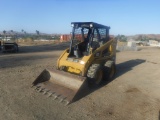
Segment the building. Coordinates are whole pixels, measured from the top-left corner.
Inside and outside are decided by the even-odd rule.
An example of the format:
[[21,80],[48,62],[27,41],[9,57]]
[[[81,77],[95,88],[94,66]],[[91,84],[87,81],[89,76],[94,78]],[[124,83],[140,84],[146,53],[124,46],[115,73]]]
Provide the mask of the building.
[[158,41],[154,40],[149,40],[149,45],[152,46],[156,46],[160,47],[160,43]]
[[71,39],[71,35],[69,34],[65,34],[60,36],[60,41],[62,42],[69,41]]

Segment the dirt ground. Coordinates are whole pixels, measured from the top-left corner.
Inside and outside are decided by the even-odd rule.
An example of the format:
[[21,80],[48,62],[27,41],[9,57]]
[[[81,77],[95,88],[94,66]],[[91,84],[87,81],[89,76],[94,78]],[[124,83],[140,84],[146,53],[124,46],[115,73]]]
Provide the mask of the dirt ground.
[[37,92],[31,88],[31,84],[42,71],[44,69],[49,67],[53,67],[56,65],[56,61],[58,57],[61,53],[68,45],[68,43],[61,44],[50,44],[46,45],[26,46],[20,46],[20,53],[5,53],[7,54],[0,53],[0,119],[3,120],[160,120],[160,63],[160,48],[145,47],[141,47],[141,51],[129,51],[117,52],[117,73],[115,77],[112,81],[100,88],[95,90],[79,100],[67,106],[65,106],[57,101],[42,94]]

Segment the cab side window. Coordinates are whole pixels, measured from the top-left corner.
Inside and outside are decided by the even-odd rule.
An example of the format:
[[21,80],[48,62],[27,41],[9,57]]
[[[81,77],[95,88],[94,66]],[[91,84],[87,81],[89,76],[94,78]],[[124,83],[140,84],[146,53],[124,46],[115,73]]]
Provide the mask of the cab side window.
[[94,50],[98,48],[99,46],[100,48],[99,42],[100,38],[99,37],[98,30],[96,29],[94,29],[93,36],[93,40],[91,46],[93,49]]
[[98,30],[100,37],[100,42],[99,40],[100,44],[101,45],[102,45],[108,41],[108,36],[109,36],[107,32],[107,29],[103,28],[99,28]]

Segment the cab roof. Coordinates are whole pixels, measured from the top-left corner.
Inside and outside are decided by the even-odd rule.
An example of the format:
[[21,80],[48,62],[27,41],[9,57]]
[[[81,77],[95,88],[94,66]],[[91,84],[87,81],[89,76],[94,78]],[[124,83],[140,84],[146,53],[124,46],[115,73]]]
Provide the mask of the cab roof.
[[[92,28],[102,28],[111,29],[109,28],[111,27],[107,26],[93,22],[72,22],[70,23],[75,25],[74,26],[78,27],[91,28],[94,27]],[[92,26],[92,27],[91,27],[91,26]]]

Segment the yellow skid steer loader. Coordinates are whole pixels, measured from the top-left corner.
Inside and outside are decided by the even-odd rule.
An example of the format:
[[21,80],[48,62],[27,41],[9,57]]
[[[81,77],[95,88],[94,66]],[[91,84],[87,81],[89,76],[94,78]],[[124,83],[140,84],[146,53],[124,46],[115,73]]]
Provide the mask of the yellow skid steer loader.
[[115,39],[111,39],[109,35],[109,31],[110,27],[99,24],[92,22],[72,22],[71,25],[73,29],[72,30],[72,34],[70,46],[62,53],[57,61],[57,65],[56,68],[50,69],[45,69],[37,78],[32,84],[34,88],[38,91],[53,97],[60,100],[60,102],[64,102],[68,104],[75,101],[76,99],[81,97],[90,87],[97,86],[101,84],[103,80],[107,80],[112,78],[114,75],[116,70],[115,66],[116,54],[116,46],[117,42]]

